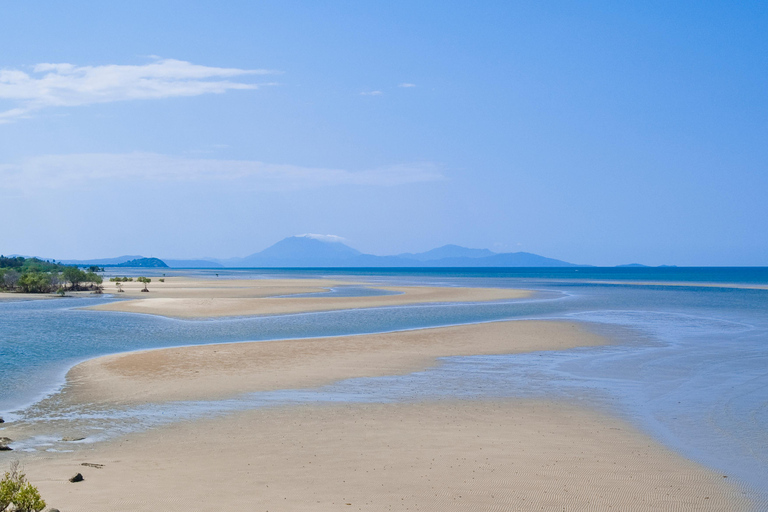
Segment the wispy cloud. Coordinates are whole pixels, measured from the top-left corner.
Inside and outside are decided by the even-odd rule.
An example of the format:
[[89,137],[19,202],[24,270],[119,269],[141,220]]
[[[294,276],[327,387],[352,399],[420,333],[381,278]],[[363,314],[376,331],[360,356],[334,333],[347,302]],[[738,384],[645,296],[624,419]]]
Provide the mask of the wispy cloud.
[[416,87],[416,84],[410,83],[402,83],[398,85],[398,87],[405,88],[409,88]]
[[376,96],[381,95],[384,93],[382,91],[378,90],[375,90],[371,91],[366,91],[360,92],[360,95],[367,96]]
[[107,185],[168,182],[173,183],[194,182],[230,184],[253,190],[289,190],[343,185],[386,186],[441,180],[445,177],[434,164],[424,163],[396,165],[367,170],[356,171],[263,163],[258,161],[187,158],[150,153],[108,154],[93,153],[91,154],[51,155],[30,158],[19,163],[0,164],[0,181],[5,187],[24,188],[30,183],[35,183],[35,187],[46,187],[54,189],[86,188]]
[[329,242],[344,242],[346,239],[340,236],[328,234],[329,235],[319,234],[305,233],[307,234],[300,234],[295,236],[299,237],[303,237],[322,241]]
[[122,65],[78,66],[67,63],[43,63],[35,65],[30,73],[14,69],[0,69],[0,98],[17,102],[15,107],[0,113],[0,123],[7,123],[48,107],[75,106],[131,100],[154,99],[223,93],[229,90],[253,90],[264,84],[230,80],[239,77],[273,74],[277,72],[263,69],[249,70],[245,69],[210,67],[172,59],[157,59],[152,62],[142,65]]

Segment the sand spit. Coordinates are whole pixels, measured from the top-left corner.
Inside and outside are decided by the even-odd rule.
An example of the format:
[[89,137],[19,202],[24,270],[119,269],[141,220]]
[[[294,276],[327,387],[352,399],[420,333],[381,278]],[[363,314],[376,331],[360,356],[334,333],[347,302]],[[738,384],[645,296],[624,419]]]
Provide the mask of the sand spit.
[[[276,297],[284,295],[321,292],[332,286],[355,284],[359,283],[317,279],[196,280],[184,278],[167,278],[164,283],[154,282],[149,285],[150,293],[139,292],[143,285],[135,282],[123,284],[124,293],[118,294],[122,298],[134,299],[96,306],[88,309],[152,314],[177,318],[201,318],[287,314],[292,313],[446,302],[474,302],[519,299],[531,296],[531,291],[490,288],[372,286],[370,287],[401,293],[397,295],[358,297]],[[106,291],[115,291],[109,288],[114,283],[108,283]]]
[[469,355],[506,354],[548,350],[561,350],[581,346],[605,345],[609,340],[585,330],[584,324],[561,321],[505,321],[378,334],[246,343],[235,343],[161,349],[100,357],[77,365],[68,374],[64,397],[70,403],[130,403],[220,399],[247,392],[315,387],[347,378],[407,374],[435,365],[438,357]]

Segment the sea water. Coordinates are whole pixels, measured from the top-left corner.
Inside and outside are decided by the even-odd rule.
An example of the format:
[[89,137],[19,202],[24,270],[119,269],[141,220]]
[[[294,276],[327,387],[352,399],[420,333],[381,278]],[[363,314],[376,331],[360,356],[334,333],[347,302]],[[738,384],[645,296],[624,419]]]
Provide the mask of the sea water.
[[[337,401],[380,402],[451,398],[484,398],[505,397],[550,398],[582,403],[620,415],[673,449],[748,485],[766,498],[768,477],[768,290],[731,287],[700,287],[692,283],[730,282],[745,285],[768,284],[767,269],[590,269],[578,277],[573,269],[531,269],[353,270],[192,271],[199,277],[318,277],[327,276],[369,280],[384,284],[412,284],[450,286],[522,287],[537,290],[530,300],[483,303],[415,305],[357,310],[214,320],[180,320],[144,315],[80,310],[84,306],[108,302],[114,298],[65,299],[0,303],[0,412],[9,420],[30,424],[45,423],[62,429],[74,422],[93,440],[159,424],[240,409],[287,403]],[[616,341],[609,346],[527,354],[444,358],[438,367],[404,376],[352,379],[321,388],[248,394],[228,400],[208,402],[182,402],[116,410],[95,410],[85,407],[64,410],[41,406],[40,398],[62,384],[65,371],[76,362],[99,355],[139,349],[197,344],[356,334],[520,318],[579,320]],[[55,432],[25,441],[18,449],[57,448]],[[689,286],[614,284],[626,280],[685,283]],[[329,290],[326,295],[376,293],[342,288]]]

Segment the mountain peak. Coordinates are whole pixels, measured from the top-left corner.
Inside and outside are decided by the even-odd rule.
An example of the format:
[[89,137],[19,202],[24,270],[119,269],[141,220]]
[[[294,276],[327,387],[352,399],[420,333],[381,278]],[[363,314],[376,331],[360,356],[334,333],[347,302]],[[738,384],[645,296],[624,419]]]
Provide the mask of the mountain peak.
[[342,238],[332,235],[321,235],[307,234],[288,237],[259,252],[234,262],[235,264],[247,266],[266,266],[271,267],[275,266],[296,267],[331,266],[343,266],[346,261],[362,254],[341,242]]

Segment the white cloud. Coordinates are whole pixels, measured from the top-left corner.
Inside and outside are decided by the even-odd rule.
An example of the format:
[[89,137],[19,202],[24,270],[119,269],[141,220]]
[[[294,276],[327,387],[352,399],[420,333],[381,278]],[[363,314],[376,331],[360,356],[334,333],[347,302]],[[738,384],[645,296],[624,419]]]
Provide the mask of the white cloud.
[[335,235],[327,235],[307,233],[308,234],[295,235],[298,237],[302,237],[314,239],[327,242],[345,242],[346,238]]
[[276,71],[259,69],[251,70],[203,66],[172,59],[158,59],[147,64],[139,65],[76,66],[68,63],[43,63],[33,66],[32,73],[11,69],[0,69],[0,98],[18,103],[15,107],[0,114],[0,123],[6,123],[47,107],[75,106],[141,99],[154,99],[223,93],[229,90],[251,90],[265,84],[259,84],[228,80],[233,78],[257,75],[272,74]]
[[343,185],[390,186],[440,180],[445,178],[435,165],[427,163],[397,165],[359,171],[264,163],[259,161],[188,158],[149,153],[108,154],[103,153],[37,156],[18,163],[0,164],[0,181],[5,187],[23,189],[31,183],[38,187],[61,189],[96,187],[101,184],[172,183],[197,182],[209,184],[220,183],[229,183],[245,189],[258,190],[284,190]]
[[405,88],[409,88],[416,87],[416,84],[410,83],[402,83],[398,85],[398,87]]
[[360,93],[360,95],[367,96],[376,96],[381,95],[384,93],[382,91],[378,90],[375,90],[371,91],[365,91]]

